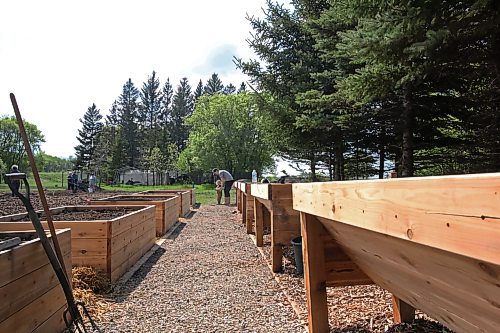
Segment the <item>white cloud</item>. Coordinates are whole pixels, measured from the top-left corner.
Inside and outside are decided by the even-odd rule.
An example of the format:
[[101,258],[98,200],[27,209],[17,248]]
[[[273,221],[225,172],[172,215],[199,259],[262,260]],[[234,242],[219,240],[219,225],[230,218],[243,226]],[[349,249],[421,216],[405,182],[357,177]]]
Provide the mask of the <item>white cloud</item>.
[[194,0],[174,1],[145,0],[141,1],[99,1],[27,0],[23,1],[3,1],[0,8],[0,114],[13,115],[8,94],[13,91],[17,96],[23,118],[36,124],[43,132],[47,141],[42,147],[49,155],[66,156],[74,153],[77,131],[80,127],[79,119],[93,102],[106,114],[114,99],[118,97],[126,80],[130,77],[139,89],[154,69],[163,83],[168,76],[174,88],[182,77],[187,77],[194,89],[199,79],[205,81],[214,72],[218,72],[224,84],[232,83],[237,86],[246,78],[227,63],[217,63],[217,52],[233,53],[245,59],[253,55],[245,40],[249,35],[250,25],[245,18],[246,13],[259,16],[266,1],[225,0],[211,1]]

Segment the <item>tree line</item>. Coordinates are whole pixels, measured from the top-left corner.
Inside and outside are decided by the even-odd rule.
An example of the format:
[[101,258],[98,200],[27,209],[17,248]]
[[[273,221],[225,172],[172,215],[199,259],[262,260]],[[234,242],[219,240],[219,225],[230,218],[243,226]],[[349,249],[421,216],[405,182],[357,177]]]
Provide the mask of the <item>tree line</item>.
[[394,170],[401,176],[491,172],[500,170],[500,2],[491,0],[450,1],[422,0],[361,1],[293,0],[288,7],[268,0],[264,18],[247,17],[253,33],[247,42],[257,55],[257,59],[235,59],[239,68],[251,77],[251,84],[279,101],[284,106],[270,114],[276,127],[275,136],[276,148],[283,156],[309,163],[314,180],[317,168],[327,169],[331,179],[339,180],[377,176],[382,178],[386,172]]
[[[99,171],[101,177],[112,178],[115,171],[125,168],[136,168],[156,172],[178,169],[199,177],[214,167],[226,167],[236,173],[244,173],[250,167],[272,164],[271,151],[268,146],[260,154],[266,156],[255,159],[247,156],[247,166],[237,162],[242,155],[234,153],[233,144],[241,153],[244,149],[235,142],[247,139],[255,141],[262,140],[254,136],[258,131],[255,127],[242,124],[240,129],[234,128],[238,118],[247,112],[244,121],[255,125],[256,122],[248,112],[257,110],[253,105],[254,99],[246,91],[246,86],[243,82],[238,89],[232,84],[224,85],[215,72],[204,85],[201,79],[193,92],[187,78],[181,79],[175,90],[168,78],[163,86],[154,70],[139,90],[130,79],[124,84],[122,92],[112,105],[107,116],[103,117],[100,111],[95,104],[90,105],[81,120],[81,126],[77,138],[79,143],[75,148],[75,169],[91,172]],[[212,124],[215,136],[209,134],[207,124]],[[255,150],[255,146],[246,150]],[[223,145],[229,145],[223,150]],[[225,122],[226,126],[219,126]]]

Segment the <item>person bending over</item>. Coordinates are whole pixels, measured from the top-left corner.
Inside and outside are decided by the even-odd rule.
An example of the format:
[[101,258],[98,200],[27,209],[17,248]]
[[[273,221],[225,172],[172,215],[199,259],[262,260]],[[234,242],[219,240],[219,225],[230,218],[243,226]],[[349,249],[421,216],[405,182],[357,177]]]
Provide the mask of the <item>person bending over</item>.
[[230,205],[230,191],[232,186],[234,182],[233,176],[227,171],[225,170],[220,170],[214,167],[213,171],[213,175],[215,176],[219,176],[220,179],[222,184],[222,187],[224,191],[224,204],[226,205]]

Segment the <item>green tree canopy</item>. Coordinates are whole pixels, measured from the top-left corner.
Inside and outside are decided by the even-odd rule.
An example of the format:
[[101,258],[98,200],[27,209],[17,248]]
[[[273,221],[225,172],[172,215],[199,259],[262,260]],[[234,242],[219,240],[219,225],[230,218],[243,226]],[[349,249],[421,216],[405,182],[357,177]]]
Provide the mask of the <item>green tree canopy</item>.
[[243,93],[228,95],[218,94],[211,96],[203,96],[198,101],[193,115],[186,120],[191,129],[187,148],[180,154],[179,163],[180,169],[191,171],[201,170],[208,171],[215,167],[228,170],[236,176],[246,174],[255,169],[260,171],[273,165],[272,155],[273,151],[267,126],[268,122],[268,113],[263,110],[263,104],[255,94]]

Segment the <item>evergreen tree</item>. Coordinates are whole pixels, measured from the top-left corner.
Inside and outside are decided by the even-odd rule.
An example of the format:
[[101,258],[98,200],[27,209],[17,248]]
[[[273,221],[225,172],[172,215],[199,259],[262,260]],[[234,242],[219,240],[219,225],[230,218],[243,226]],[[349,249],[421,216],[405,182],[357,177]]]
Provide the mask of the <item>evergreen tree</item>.
[[94,151],[97,144],[97,138],[103,126],[102,121],[102,116],[94,103],[92,106],[88,108],[82,119],[80,120],[82,127],[78,132],[77,140],[80,142],[75,148],[76,159],[75,168],[78,169],[84,168],[91,171],[91,169],[94,157]]
[[188,128],[184,120],[192,114],[194,106],[193,96],[191,92],[191,88],[188,82],[187,78],[183,78],[180,82],[173,98],[172,106],[171,137],[172,142],[177,146],[179,151],[183,150],[186,146],[188,135]]
[[152,74],[144,84],[140,94],[141,100],[140,114],[139,118],[141,122],[141,136],[143,160],[146,161],[153,148],[159,146],[161,139],[161,132],[159,120],[161,120],[163,111],[163,96],[160,87],[160,83],[154,70]]
[[222,82],[216,73],[213,73],[211,77],[208,80],[204,88],[204,94],[210,96],[214,95],[218,93],[223,93],[224,86]]
[[237,94],[242,93],[247,91],[246,85],[243,81],[240,85],[240,88],[239,86],[237,93],[239,93]]
[[194,97],[195,103],[204,93],[203,84],[201,78],[194,92]]
[[119,133],[121,137],[117,140],[117,144],[122,145],[116,149],[121,153],[124,152],[125,156],[120,160],[124,160],[127,166],[134,167],[139,167],[139,131],[137,122],[138,116],[138,104],[139,92],[130,79],[123,86],[122,94],[118,97],[118,103],[119,113],[121,114],[120,125],[120,131]]
[[226,94],[234,94],[236,91],[236,87],[232,84],[230,82],[230,84],[225,87],[224,86],[223,93]]

